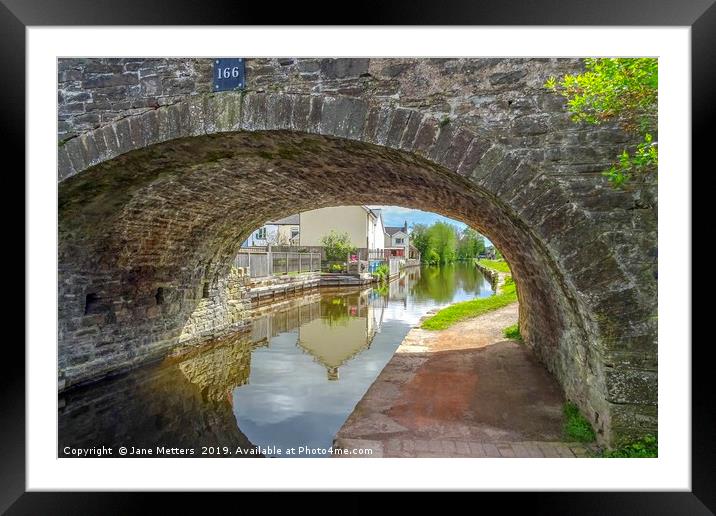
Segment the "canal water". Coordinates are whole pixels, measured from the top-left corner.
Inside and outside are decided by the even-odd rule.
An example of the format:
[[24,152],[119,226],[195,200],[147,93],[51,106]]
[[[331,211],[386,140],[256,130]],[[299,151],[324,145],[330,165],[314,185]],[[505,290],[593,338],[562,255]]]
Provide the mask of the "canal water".
[[111,456],[120,456],[120,447],[125,447],[127,456],[326,457],[332,439],[410,330],[427,311],[461,301],[494,295],[490,282],[473,266],[458,264],[440,267],[423,266],[407,269],[401,277],[380,288],[322,290],[261,309],[248,331],[240,332],[133,372],[61,395],[59,402],[59,457],[71,456],[75,448],[112,447]]

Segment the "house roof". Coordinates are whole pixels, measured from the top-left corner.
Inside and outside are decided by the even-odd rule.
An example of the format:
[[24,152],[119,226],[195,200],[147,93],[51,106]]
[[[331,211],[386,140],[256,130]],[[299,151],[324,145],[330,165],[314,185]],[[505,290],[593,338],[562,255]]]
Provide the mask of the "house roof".
[[268,222],[265,224],[280,225],[299,225],[299,214],[294,214],[294,215],[273,221]]
[[386,226],[385,229],[386,233],[387,233],[391,236],[398,232],[405,232],[405,228],[404,226],[398,227],[394,227]]

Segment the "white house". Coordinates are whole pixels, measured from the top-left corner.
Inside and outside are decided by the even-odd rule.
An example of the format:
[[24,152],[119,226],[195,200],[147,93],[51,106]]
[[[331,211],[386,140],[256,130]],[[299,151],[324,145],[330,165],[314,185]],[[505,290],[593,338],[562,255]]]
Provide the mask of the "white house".
[[298,245],[300,230],[299,219],[299,215],[296,214],[285,218],[274,221],[270,221],[256,230],[242,243],[242,247],[277,245],[287,246],[290,245]]
[[391,250],[391,254],[395,256],[402,256],[406,258],[410,256],[410,237],[409,237],[407,221],[405,221],[404,226],[398,227],[389,226],[385,227],[386,236],[385,241],[385,247]]
[[360,206],[352,206],[330,207],[300,213],[300,235],[299,240],[301,246],[322,246],[321,239],[332,231],[339,233],[347,233],[353,246],[360,249],[383,249],[385,245],[385,233],[381,210]]

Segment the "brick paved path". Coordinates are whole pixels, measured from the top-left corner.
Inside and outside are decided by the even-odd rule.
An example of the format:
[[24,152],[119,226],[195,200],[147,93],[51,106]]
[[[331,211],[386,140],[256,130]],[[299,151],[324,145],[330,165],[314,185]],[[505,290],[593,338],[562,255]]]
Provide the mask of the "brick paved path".
[[502,330],[517,321],[517,303],[458,324],[446,330],[435,332],[413,328],[338,433],[334,442],[337,447],[371,449],[373,454],[351,455],[365,457],[586,457],[590,449],[583,444],[562,442],[563,407],[564,399],[556,382],[523,344],[504,338]]
[[371,450],[370,454],[364,453],[359,456],[370,458],[386,457],[401,458],[409,457],[422,458],[522,458],[565,458],[588,457],[590,446],[586,446],[582,443],[552,442],[489,442],[467,441],[411,439],[388,439],[384,441],[372,440],[337,438],[336,445],[350,449]]

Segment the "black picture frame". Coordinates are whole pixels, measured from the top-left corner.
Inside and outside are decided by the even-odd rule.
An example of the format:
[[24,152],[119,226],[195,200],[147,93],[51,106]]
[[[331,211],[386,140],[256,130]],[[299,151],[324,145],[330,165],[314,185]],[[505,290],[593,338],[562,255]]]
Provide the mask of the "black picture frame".
[[[590,3],[574,0],[463,0],[447,2],[394,2],[390,4],[366,2],[357,7],[349,20],[355,25],[460,25],[691,26],[692,74],[692,145],[694,162],[710,151],[709,139],[714,118],[713,86],[716,82],[716,6],[713,0],[605,0]],[[176,0],[171,3],[153,0],[124,0],[120,3],[91,0],[0,0],[0,61],[3,65],[1,110],[6,163],[12,156],[17,170],[24,166],[25,114],[25,29],[29,26],[67,25],[230,25],[301,23],[317,25],[316,12],[337,12],[335,6],[322,6],[322,2],[300,3],[282,3],[281,7],[241,2],[199,2],[192,0]],[[528,504],[532,514],[713,514],[716,509],[716,447],[713,433],[716,428],[712,398],[713,388],[708,382],[710,364],[706,357],[711,340],[692,344],[692,488],[691,492],[553,493],[511,493],[498,500],[503,510],[517,504]],[[6,347],[6,367],[0,377],[0,390],[2,394],[0,434],[0,510],[12,514],[107,514],[137,512],[138,504],[146,504],[146,494],[116,492],[96,493],[25,492],[25,352],[9,338]],[[189,511],[187,496],[174,493],[161,500],[164,513],[176,508]],[[21,174],[15,173],[19,191],[25,189]],[[7,221],[19,231],[16,215]],[[484,498],[501,495],[484,493]],[[349,499],[344,499],[345,507],[351,506]],[[692,343],[669,343],[674,346]],[[33,272],[25,268],[26,277]]]

